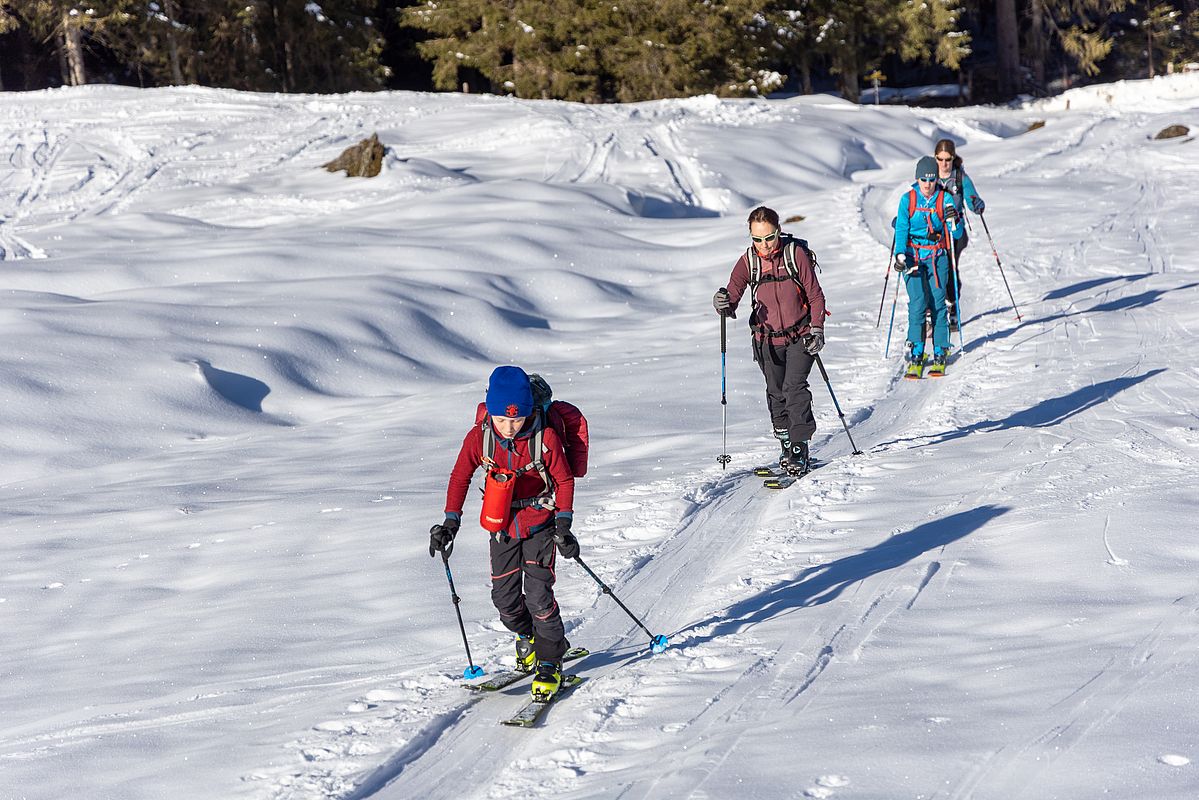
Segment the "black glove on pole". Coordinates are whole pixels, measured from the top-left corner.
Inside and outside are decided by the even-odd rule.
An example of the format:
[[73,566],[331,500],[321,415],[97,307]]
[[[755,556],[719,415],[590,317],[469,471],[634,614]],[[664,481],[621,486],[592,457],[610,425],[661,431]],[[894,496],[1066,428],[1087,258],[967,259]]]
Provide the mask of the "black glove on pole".
[[580,548],[577,538],[570,532],[572,518],[568,517],[556,516],[555,521],[555,528],[552,537],[562,558],[573,559],[578,557]]
[[860,455],[863,453],[857,447],[853,439],[846,422],[845,417],[835,395],[825,367],[819,355],[815,355],[815,361],[819,368],[823,378],[829,391],[840,419],[853,448],[853,455]]
[[609,595],[626,614],[644,631],[650,636],[652,653],[661,653],[668,645],[668,639],[663,635],[653,635],[639,618],[630,611],[612,591],[591,569],[582,559],[576,556],[573,560],[580,565],[599,586],[604,594]]
[[452,552],[454,539],[460,527],[460,521],[448,515],[442,524],[431,526],[429,553],[430,557],[434,557],[437,551],[443,552],[448,559]]
[[1021,316],[1013,296],[1000,260],[984,216],[982,212],[979,212],[980,219],[982,220],[990,245],[1008,293],[1013,305],[1017,320],[1021,322]]

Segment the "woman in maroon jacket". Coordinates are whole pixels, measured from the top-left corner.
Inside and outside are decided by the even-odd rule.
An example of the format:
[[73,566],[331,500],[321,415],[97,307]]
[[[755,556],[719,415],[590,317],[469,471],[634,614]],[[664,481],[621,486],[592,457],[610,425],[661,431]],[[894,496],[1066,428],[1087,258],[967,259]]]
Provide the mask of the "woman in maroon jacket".
[[[555,545],[564,558],[575,558],[579,552],[578,541],[571,532],[574,479],[556,430],[543,424],[541,415],[533,415],[533,398],[529,377],[519,366],[496,367],[490,378],[486,398],[488,418],[467,433],[448,482],[444,522],[430,529],[430,556],[442,550],[448,558],[461,523],[461,513],[474,472],[481,466],[516,473],[507,527],[491,535],[492,599],[506,628],[517,634],[517,668],[531,671],[537,666],[532,693],[550,695],[558,690],[561,680],[561,660],[568,647],[560,612],[553,593],[555,578]],[[539,439],[542,445],[540,454],[529,453]],[[490,452],[484,453],[485,442],[490,443]]]
[[[749,322],[753,335],[754,356],[765,377],[768,406],[776,436],[782,445],[780,465],[791,474],[804,474],[810,467],[809,441],[816,430],[808,378],[816,355],[824,346],[825,299],[806,249],[782,233],[777,212],[764,206],[753,209],[748,219],[752,245],[736,262],[727,285],[716,292],[712,303],[719,314],[733,317],[744,292],[750,291],[752,310]],[[788,268],[788,259],[794,266],[794,275]]]

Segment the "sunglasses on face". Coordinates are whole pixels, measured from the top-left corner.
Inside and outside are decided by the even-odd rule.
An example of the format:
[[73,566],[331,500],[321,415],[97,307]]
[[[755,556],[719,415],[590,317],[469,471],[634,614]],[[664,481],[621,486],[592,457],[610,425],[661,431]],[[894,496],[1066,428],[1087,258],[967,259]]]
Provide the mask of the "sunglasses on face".
[[924,183],[933,183],[937,180],[934,176],[929,178],[922,178],[918,179],[919,182]]
[[751,235],[751,239],[756,243],[770,243],[777,239],[779,234],[778,229],[770,234],[760,237]]
[[953,161],[953,157],[942,158],[938,156],[934,158],[936,161],[944,163],[950,163]]

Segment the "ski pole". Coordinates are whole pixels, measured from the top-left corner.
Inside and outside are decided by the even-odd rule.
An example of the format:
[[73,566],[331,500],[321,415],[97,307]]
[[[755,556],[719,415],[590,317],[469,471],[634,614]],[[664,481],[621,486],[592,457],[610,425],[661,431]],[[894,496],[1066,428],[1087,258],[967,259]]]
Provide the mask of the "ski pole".
[[599,586],[604,594],[609,595],[628,616],[644,631],[650,636],[652,652],[656,654],[664,651],[668,645],[668,638],[663,635],[654,635],[642,622],[638,617],[634,615],[612,591],[591,569],[577,554],[573,560],[578,563]]
[[1018,321],[1022,320],[1019,310],[1013,296],[1000,260],[984,216],[981,212],[979,215],[982,221],[993,253],[1010,298]]
[[954,300],[958,321],[959,344],[962,352],[965,353],[963,328],[964,326],[964,316],[960,301],[960,284],[956,254],[956,250],[952,236],[950,234],[948,245],[949,256],[951,264],[953,277],[953,286]]
[[893,238],[888,249],[888,258],[885,277],[884,286],[880,300],[880,307],[877,321],[876,322],[876,329],[880,326],[888,283],[891,270],[891,253],[894,247],[895,234],[893,231]]
[[814,358],[829,391],[840,419],[853,448],[853,455],[860,455],[863,453],[857,447],[853,439],[846,422],[845,417],[835,395],[826,369],[819,354],[815,354]]
[[471,679],[483,676],[486,672],[480,667],[475,665],[471,655],[462,617],[459,606],[460,599],[456,592],[449,564],[449,555],[442,550],[442,558],[445,566],[445,570],[451,593],[452,601],[454,605],[463,640],[467,658],[470,666],[463,672],[463,678]]
[[892,336],[897,302],[901,280],[898,276],[894,295],[892,309],[891,313],[885,352],[885,358],[889,357],[889,348]]
[[718,456],[718,462],[724,470],[731,461],[731,457],[727,454],[727,410],[726,387],[726,363],[727,341],[727,316],[721,312],[720,317],[721,374],[722,435],[723,441],[722,454]]

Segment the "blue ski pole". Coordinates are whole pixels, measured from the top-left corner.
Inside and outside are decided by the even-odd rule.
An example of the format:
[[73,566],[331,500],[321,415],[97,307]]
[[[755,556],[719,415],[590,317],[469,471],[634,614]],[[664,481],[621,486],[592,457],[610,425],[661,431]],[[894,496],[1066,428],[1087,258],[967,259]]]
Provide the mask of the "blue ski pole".
[[954,301],[957,314],[959,339],[959,343],[962,353],[965,353],[963,328],[964,326],[964,314],[960,302],[960,284],[956,254],[956,249],[954,245],[954,240],[950,236],[948,246],[949,254],[952,267]]
[[722,453],[717,459],[724,470],[731,461],[731,457],[727,452],[727,410],[726,387],[726,363],[727,341],[727,315],[721,312],[720,317],[721,359],[721,392],[723,445]]
[[577,554],[573,560],[580,565],[599,586],[604,594],[610,595],[617,604],[650,638],[652,652],[656,654],[664,651],[669,644],[667,636],[661,635],[654,635],[642,622],[639,618],[630,611],[612,591],[591,569]]
[[885,358],[889,357],[889,348],[893,331],[896,308],[901,279],[898,275],[894,296],[888,331],[885,353]]
[[881,318],[885,301],[885,296],[891,270],[891,253],[894,248],[895,233],[893,233],[893,238],[890,246],[888,250],[889,255],[887,264],[883,291],[880,300],[880,307],[876,324],[877,329],[881,323]]
[[469,646],[459,605],[460,599],[456,592],[449,564],[449,554],[443,550],[442,554],[446,575],[450,586],[452,601],[456,611],[469,665],[463,674],[464,678],[471,679],[483,676],[485,672],[481,667],[474,665]]

